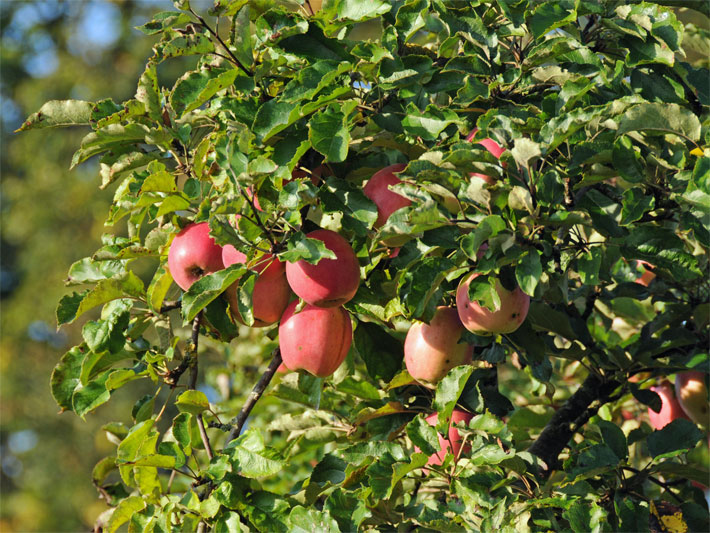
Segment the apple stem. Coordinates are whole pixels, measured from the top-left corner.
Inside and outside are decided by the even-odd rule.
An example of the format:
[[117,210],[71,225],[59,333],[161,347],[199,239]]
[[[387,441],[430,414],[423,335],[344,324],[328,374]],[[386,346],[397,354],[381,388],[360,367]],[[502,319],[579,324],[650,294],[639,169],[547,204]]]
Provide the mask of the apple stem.
[[273,357],[268,367],[247,398],[244,405],[238,415],[232,419],[229,423],[221,426],[222,430],[231,430],[227,438],[227,443],[238,437],[251,411],[258,401],[266,389],[273,377],[282,362],[282,356],[279,348],[276,348],[273,353]]

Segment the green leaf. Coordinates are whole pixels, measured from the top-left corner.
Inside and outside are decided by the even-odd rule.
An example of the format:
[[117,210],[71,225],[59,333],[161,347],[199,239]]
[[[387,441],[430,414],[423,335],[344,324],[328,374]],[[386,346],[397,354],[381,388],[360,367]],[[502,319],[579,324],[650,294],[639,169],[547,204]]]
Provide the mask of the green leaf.
[[192,284],[186,293],[184,293],[182,301],[182,314],[185,321],[190,321],[194,319],[200,311],[221,294],[225,289],[231,285],[247,272],[247,267],[242,264],[234,264],[227,268],[216,272],[207,274]]
[[133,426],[126,437],[122,440],[117,449],[117,462],[129,462],[134,460],[138,457],[145,442],[152,434],[157,434],[153,428],[155,421],[150,418]]
[[159,266],[154,275],[147,290],[147,302],[152,311],[158,312],[161,308],[166,295],[172,284],[173,279],[167,267],[167,263],[165,263]]
[[234,81],[238,73],[236,69],[223,69],[211,68],[198,71],[188,72],[177,81],[170,95],[170,103],[179,117],[203,105],[218,92],[231,85]]
[[161,119],[161,113],[162,109],[160,103],[160,95],[157,74],[157,67],[155,61],[149,61],[143,73],[139,79],[135,96],[136,100],[143,103],[148,114],[153,120],[158,121]]
[[359,381],[352,377],[348,376],[336,385],[336,389],[350,395],[368,400],[380,400],[380,394],[377,388],[373,386],[370,382],[364,381]]
[[256,135],[256,142],[265,142],[301,117],[296,104],[286,102],[276,99],[268,101],[261,105],[255,116],[252,128],[252,132]]
[[316,113],[310,120],[308,124],[309,130],[309,139],[314,149],[324,155],[326,162],[341,162],[346,159],[348,152],[348,148],[350,141],[350,135],[347,126],[347,115],[341,111],[338,107],[330,106],[326,110]]
[[438,435],[436,429],[426,421],[424,415],[418,415],[406,427],[407,434],[413,444],[419,448],[422,452],[428,456],[440,451]]
[[463,365],[451,369],[449,372],[437,385],[435,398],[432,406],[438,413],[438,420],[437,429],[442,432],[447,431],[452,413],[466,385],[467,380],[471,375],[473,371],[473,366],[469,365]]
[[603,420],[600,420],[595,424],[599,427],[605,444],[610,447],[621,461],[628,457],[628,447],[626,437],[621,429],[614,423]]
[[70,284],[96,283],[102,280],[116,276],[119,277],[126,274],[126,260],[93,261],[91,258],[84,258],[72,264],[69,270],[66,282]]
[[139,496],[131,496],[122,500],[121,500],[115,510],[112,514],[106,527],[107,533],[115,533],[120,527],[122,525],[130,520],[132,516],[146,507],[146,502]]
[[600,283],[599,273],[601,266],[603,251],[601,247],[596,246],[590,248],[587,252],[579,256],[577,262],[577,269],[581,279],[585,285],[596,285]]
[[542,267],[540,259],[540,252],[535,248],[527,250],[516,266],[515,270],[515,274],[518,284],[523,291],[530,296],[534,296],[535,289],[537,286],[542,275]]
[[179,411],[183,413],[190,413],[194,415],[199,415],[204,411],[210,408],[208,398],[203,392],[195,390],[187,390],[178,396],[175,404]]
[[322,259],[336,259],[335,253],[326,247],[324,242],[318,239],[308,238],[301,232],[295,232],[289,238],[287,242],[287,250],[278,254],[279,259],[283,261],[294,262],[303,260],[316,265]]
[[255,478],[273,475],[281,471],[284,464],[273,452],[265,448],[261,435],[255,430],[249,430],[229,445],[228,449],[233,466],[236,472],[245,477],[250,478]]
[[498,215],[488,215],[479,222],[474,232],[464,236],[461,240],[461,248],[470,259],[477,261],[477,255],[481,245],[489,239],[505,229],[506,225],[505,221]]
[[645,177],[644,168],[645,164],[639,152],[635,149],[630,137],[626,135],[624,135],[617,138],[613,145],[612,160],[614,167],[624,179],[633,183],[639,183],[644,181]]
[[[253,41],[253,36],[251,31],[243,31],[244,28],[249,28],[251,9],[247,2],[240,2],[243,4],[247,4],[240,8],[233,20],[232,27],[233,28],[230,41],[231,46],[230,48],[234,53],[237,58],[248,70],[254,62]],[[231,6],[236,6],[233,2]]]
[[144,296],[144,289],[143,282],[132,272],[128,272],[128,274],[119,278],[111,278],[100,281],[95,287],[80,294],[65,295],[60,301],[57,310],[57,319],[58,325],[70,323],[87,311],[97,306],[117,299],[129,297],[141,300]]
[[307,508],[300,506],[296,506],[291,511],[289,515],[290,533],[311,533],[315,532],[332,533],[336,533],[340,532],[337,522],[333,519],[327,511],[321,512],[314,508]]
[[657,103],[643,103],[630,107],[620,118],[617,136],[634,131],[647,131],[661,133],[674,133],[697,142],[700,138],[701,125],[699,119],[692,111],[677,104]]
[[659,459],[676,456],[687,451],[695,446],[703,436],[703,434],[694,423],[684,419],[676,419],[661,429],[655,431],[648,436],[647,441],[649,452],[654,459]]
[[172,57],[176,57],[188,55],[203,55],[211,53],[215,51],[214,45],[208,36],[202,33],[193,33],[188,35],[175,37],[169,41],[160,43],[155,46],[156,55],[162,59],[166,59]]
[[628,225],[640,219],[645,213],[654,209],[655,205],[655,199],[653,196],[644,194],[643,190],[638,188],[632,188],[624,191],[621,216],[622,214],[621,225]]
[[606,523],[606,514],[605,510],[594,502],[590,502],[583,499],[576,499],[567,510],[563,512],[562,516],[569,521],[571,529],[575,533],[598,533]]
[[50,382],[52,395],[59,406],[63,409],[72,410],[72,396],[76,388],[79,384],[82,364],[87,352],[87,348],[84,345],[76,346],[62,356],[61,360],[55,367],[52,373]]
[[16,132],[29,130],[53,127],[62,127],[80,125],[89,125],[94,104],[90,102],[75,100],[51,100],[42,105],[39,111],[31,115]]
[[578,1],[572,0],[559,0],[554,2],[546,2],[539,4],[527,21],[535,38],[538,38],[551,31],[564,25],[575,21],[577,17],[577,9]]
[[189,15],[185,13],[178,13],[171,11],[162,12],[156,13],[151,21],[141,26],[135,28],[147,35],[153,35],[162,32],[167,29],[188,23],[190,19]]
[[456,113],[448,109],[441,109],[430,105],[424,111],[420,111],[414,104],[410,103],[407,108],[405,113],[405,117],[402,121],[402,125],[406,133],[413,137],[420,137],[426,141],[433,141],[437,140],[442,131],[450,125],[459,123],[460,119]]
[[354,345],[359,355],[364,361],[369,375],[374,379],[382,379],[389,382],[401,368],[403,357],[402,343],[389,334],[381,327],[372,323],[359,321],[354,332]]

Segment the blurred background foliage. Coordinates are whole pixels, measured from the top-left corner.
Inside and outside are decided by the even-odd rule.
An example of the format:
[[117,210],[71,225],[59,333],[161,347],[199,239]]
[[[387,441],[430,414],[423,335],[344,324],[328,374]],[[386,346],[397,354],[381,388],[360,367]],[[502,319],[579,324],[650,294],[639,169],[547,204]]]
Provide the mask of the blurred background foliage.
[[[81,129],[13,134],[27,116],[48,100],[72,98],[92,101],[111,97],[117,103],[131,98],[153,42],[133,28],[146,22],[154,12],[173,9],[171,0],[57,1],[0,1],[0,9],[0,299],[0,531],[87,531],[105,508],[91,484],[91,467],[114,448],[99,427],[110,421],[123,421],[136,397],[136,389],[126,391],[85,421],[69,413],[59,415],[48,386],[51,370],[66,348],[80,342],[80,324],[57,331],[54,310],[60,297],[67,292],[62,282],[71,263],[92,253],[99,245],[111,193],[98,191],[98,161],[91,160],[69,173],[69,161],[85,132]],[[229,397],[232,390],[249,389],[258,377],[258,367],[249,365],[269,348],[268,339],[257,341],[246,336],[228,358],[216,354],[203,375],[214,387],[201,386],[208,395]],[[710,63],[710,21],[696,12],[679,10],[679,18],[694,25],[684,41],[689,60],[697,65]],[[178,73],[186,70],[177,61],[160,68],[161,85],[171,85]],[[262,411],[281,411],[284,405],[266,399],[259,404]],[[191,2],[202,13],[211,2]]]
[[[0,1],[0,144],[0,226],[1,230],[0,273],[0,465],[1,485],[0,531],[86,531],[104,507],[91,484],[91,467],[113,447],[98,427],[110,420],[120,420],[118,413],[130,413],[129,395],[85,421],[69,413],[59,416],[48,386],[51,370],[63,352],[80,338],[80,325],[57,331],[54,311],[57,301],[66,291],[62,283],[70,264],[98,248],[111,194],[97,191],[98,161],[92,160],[69,173],[70,158],[86,131],[79,129],[14,135],[24,118],[49,99],[126,100],[134,95],[136,82],[150,54],[152,41],[133,28],[146,22],[154,12],[174,8],[170,0],[121,0],[111,1]],[[170,71],[160,73],[170,78]]]

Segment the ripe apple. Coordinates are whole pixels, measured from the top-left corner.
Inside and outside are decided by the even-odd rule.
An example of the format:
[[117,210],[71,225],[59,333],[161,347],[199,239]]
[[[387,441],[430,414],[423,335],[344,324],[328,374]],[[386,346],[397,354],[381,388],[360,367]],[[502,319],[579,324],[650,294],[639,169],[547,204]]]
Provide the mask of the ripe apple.
[[530,302],[530,297],[517,287],[512,291],[507,291],[497,279],[495,287],[500,300],[500,309],[492,311],[474,301],[470,300],[468,294],[470,282],[480,274],[474,272],[462,281],[457,290],[456,301],[459,316],[465,328],[474,333],[483,335],[501,333],[511,333],[518,329],[527,316]]
[[209,227],[207,222],[189,224],[176,235],[171,243],[168,255],[168,268],[176,284],[184,290],[188,290],[191,285],[205,274],[218,271],[223,268],[222,259],[222,250],[209,234]]
[[662,403],[661,410],[657,413],[648,407],[648,414],[651,426],[656,430],[661,429],[674,420],[678,418],[689,419],[683,410],[674,393],[672,384],[667,380],[665,380],[658,385],[650,387],[650,390],[654,391],[660,396]]
[[644,273],[640,277],[636,279],[636,283],[646,286],[648,286],[652,280],[656,277],[656,274],[651,270],[647,267],[652,267],[652,265],[646,261],[638,260],[637,262],[644,267]]
[[279,327],[279,344],[284,365],[290,370],[304,370],[318,377],[326,377],[332,375],[343,362],[349,350],[352,340],[352,326],[348,312],[341,307],[322,308],[307,304],[300,312],[294,313],[299,302],[296,300],[289,305],[283,315]]
[[[501,154],[505,151],[505,148],[501,147],[497,142],[489,138],[479,141],[479,144],[483,145],[487,150],[497,158],[500,158]],[[483,179],[486,183],[492,184],[495,182],[495,178],[481,173],[471,173],[471,177],[477,177]],[[478,128],[474,128],[468,136],[466,140],[471,142],[478,130]]]
[[402,182],[395,174],[407,168],[405,164],[394,164],[380,170],[371,177],[363,188],[363,193],[376,204],[378,212],[377,219],[375,223],[375,227],[382,227],[393,212],[401,208],[411,205],[411,201],[403,196],[390,190],[388,187]]
[[[281,317],[290,299],[291,291],[286,279],[284,263],[276,259],[270,254],[265,254],[253,268],[259,275],[253,289],[252,298],[254,322],[253,327],[264,327],[276,323]],[[233,245],[226,245],[222,251],[222,259],[225,268],[236,263],[242,264],[246,262],[246,255],[239,251]],[[228,288],[225,292],[233,318],[243,324],[245,324],[238,310],[237,302],[238,282]]]
[[471,363],[473,352],[473,346],[458,343],[464,328],[455,309],[451,307],[440,306],[429,324],[418,322],[411,326],[406,337],[404,347],[404,358],[406,367],[410,375],[417,381],[434,384],[441,380],[453,367]]
[[286,275],[291,289],[301,298],[308,303],[320,307],[337,307],[349,301],[356,294],[360,280],[360,273],[358,260],[352,248],[346,239],[331,230],[320,229],[305,235],[309,238],[321,240],[329,250],[335,253],[336,259],[322,259],[315,265],[303,260],[286,264]]
[[708,391],[705,380],[706,376],[704,372],[696,371],[680,372],[676,375],[675,384],[676,395],[679,403],[685,414],[696,423],[707,428],[710,424],[710,401],[708,397]]
[[[465,453],[471,449],[468,445],[462,450],[462,439],[457,429],[452,425],[463,422],[467,424],[471,420],[473,415],[462,410],[458,409],[453,409],[448,436],[448,440],[438,434],[440,451],[430,456],[427,465],[441,465],[445,459],[447,451],[451,453],[456,457],[460,457],[460,453]],[[433,426],[437,425],[438,419],[438,413],[435,412],[426,418],[426,422]],[[415,447],[415,452],[422,451],[417,447]]]

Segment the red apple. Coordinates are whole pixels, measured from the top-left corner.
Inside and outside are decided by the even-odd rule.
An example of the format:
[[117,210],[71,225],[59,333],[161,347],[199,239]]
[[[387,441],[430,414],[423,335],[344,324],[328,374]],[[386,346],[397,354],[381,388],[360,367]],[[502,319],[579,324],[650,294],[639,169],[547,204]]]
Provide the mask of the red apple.
[[352,248],[346,239],[331,230],[320,229],[309,233],[306,237],[323,241],[326,247],[337,255],[335,259],[322,259],[315,265],[303,260],[286,264],[286,273],[289,285],[294,292],[307,303],[320,307],[337,307],[349,301],[356,294],[360,280],[360,273],[358,260]]
[[498,280],[496,280],[496,290],[500,300],[500,309],[492,311],[474,301],[470,300],[468,294],[470,282],[480,274],[472,273],[457,287],[456,302],[459,316],[465,328],[476,334],[482,334],[511,333],[518,329],[527,316],[531,298],[518,287],[511,291],[506,290]]
[[453,367],[471,363],[473,352],[473,346],[458,343],[464,328],[455,309],[451,307],[440,306],[429,324],[418,322],[411,326],[406,337],[404,347],[404,358],[406,367],[410,375],[417,381],[434,384],[440,381]]
[[[489,138],[479,141],[479,144],[483,145],[487,150],[497,158],[500,158],[501,154],[505,151],[505,148],[501,147],[497,142]],[[495,182],[495,178],[481,173],[471,173],[471,177],[477,177],[483,179],[486,183],[492,184]],[[478,131],[478,128],[474,128],[469,135],[466,140],[470,142],[472,141]]]
[[678,418],[688,419],[680,404],[676,398],[670,381],[665,380],[658,385],[650,387],[650,390],[654,391],[660,396],[662,403],[661,410],[657,413],[650,408],[648,410],[648,414],[651,426],[656,430],[661,429],[674,420]]
[[[440,451],[430,456],[427,465],[441,465],[445,459],[447,451],[458,458],[461,453],[465,453],[470,450],[470,446],[466,446],[462,452],[462,439],[457,429],[453,425],[462,422],[466,424],[471,420],[473,415],[459,409],[453,409],[448,436],[448,440],[438,434]],[[438,413],[434,412],[425,419],[430,425],[435,426],[438,422]],[[415,452],[422,451],[417,447],[415,447]]]
[[707,428],[710,424],[710,401],[708,397],[708,391],[705,380],[706,376],[705,372],[696,371],[680,372],[676,375],[675,384],[676,395],[679,403],[685,414],[696,423]]
[[[253,290],[252,298],[254,322],[253,327],[264,327],[276,323],[281,317],[290,299],[291,291],[286,279],[284,263],[276,259],[270,254],[264,254],[252,268],[259,274]],[[246,262],[246,255],[239,251],[231,245],[226,245],[222,251],[222,259],[225,268],[236,263],[242,264]],[[244,322],[238,310],[237,301],[238,282],[227,289],[225,293],[230,305],[231,312],[234,319],[243,324]]]
[[640,277],[636,279],[636,283],[646,286],[648,286],[652,280],[656,277],[656,274],[651,270],[647,267],[652,267],[652,265],[646,261],[638,260],[637,262],[644,267],[644,273]]
[[395,174],[407,168],[405,164],[395,164],[384,168],[375,173],[368,181],[363,189],[363,193],[376,204],[378,212],[377,219],[375,223],[375,227],[382,227],[393,212],[401,208],[411,205],[411,201],[403,196],[390,190],[388,187],[402,182]]
[[349,350],[352,340],[352,327],[349,314],[341,307],[322,308],[307,304],[298,314],[294,312],[299,302],[295,301],[288,306],[281,319],[279,330],[279,344],[284,365],[290,370],[304,370],[318,377],[326,377],[332,375],[343,362]]
[[222,250],[209,234],[209,227],[207,222],[189,224],[176,235],[171,243],[168,255],[168,268],[176,284],[184,290],[188,290],[191,285],[205,274],[218,271],[223,268],[222,259]]

